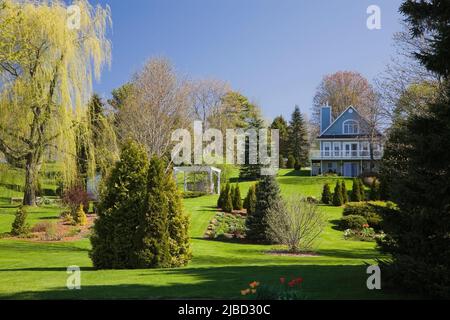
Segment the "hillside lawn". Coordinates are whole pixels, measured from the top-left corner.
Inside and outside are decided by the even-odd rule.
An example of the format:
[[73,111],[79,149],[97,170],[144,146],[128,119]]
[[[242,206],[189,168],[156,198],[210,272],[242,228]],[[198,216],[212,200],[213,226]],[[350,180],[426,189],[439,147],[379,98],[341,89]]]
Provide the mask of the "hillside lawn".
[[[343,232],[335,229],[335,224],[342,214],[342,208],[321,206],[327,215],[329,223],[318,244],[316,257],[299,257],[273,256],[265,253],[275,246],[253,245],[212,241],[202,238],[209,222],[216,213],[215,207],[217,196],[204,197],[184,200],[185,209],[191,216],[191,233],[194,257],[188,266],[180,269],[152,270],[115,270],[97,271],[93,269],[88,254],[90,244],[88,238],[73,242],[37,242],[21,240],[0,239],[0,299],[103,299],[212,298],[241,299],[240,290],[247,288],[249,282],[256,281],[266,284],[278,284],[280,277],[304,277],[303,289],[307,299],[396,299],[405,297],[383,290],[371,291],[366,288],[366,264],[373,264],[377,258],[384,258],[376,251],[374,242],[348,241],[343,239]],[[320,197],[323,184],[328,181],[333,189],[337,178],[310,177],[305,174],[282,170],[278,176],[283,195],[293,194]],[[9,232],[14,217],[15,207],[8,204],[8,199],[0,193],[0,233]],[[29,221],[31,225],[40,221],[57,220],[61,209],[57,207],[30,208]],[[66,285],[67,275],[66,268],[72,265],[81,266],[81,290],[67,290]],[[242,195],[246,194],[250,182],[240,183]],[[351,189],[352,179],[346,179],[347,189]]]

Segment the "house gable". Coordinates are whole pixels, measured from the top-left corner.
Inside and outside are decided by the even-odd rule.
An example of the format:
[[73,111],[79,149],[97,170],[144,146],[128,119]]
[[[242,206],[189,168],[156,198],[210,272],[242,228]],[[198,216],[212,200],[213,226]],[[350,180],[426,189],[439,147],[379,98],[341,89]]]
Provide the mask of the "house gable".
[[[350,106],[333,121],[329,127],[325,129],[319,137],[320,138],[328,136],[344,136],[348,137],[368,134],[369,130],[368,131],[369,126],[368,122],[363,118],[353,106]],[[356,121],[359,126],[359,130],[358,134],[352,134],[344,133],[344,123],[349,121]]]

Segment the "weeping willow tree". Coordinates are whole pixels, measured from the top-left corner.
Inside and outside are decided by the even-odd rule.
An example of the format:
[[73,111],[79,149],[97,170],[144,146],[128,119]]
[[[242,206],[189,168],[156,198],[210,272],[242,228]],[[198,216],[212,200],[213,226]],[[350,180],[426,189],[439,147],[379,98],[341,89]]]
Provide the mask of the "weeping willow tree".
[[[88,121],[87,104],[91,96],[93,77],[99,78],[103,66],[110,63],[111,51],[111,44],[106,36],[107,28],[112,24],[109,7],[91,6],[87,0],[74,1],[76,11],[70,11],[62,0],[43,1],[23,0],[0,0],[0,150],[8,160],[24,163],[25,169],[24,205],[35,205],[37,179],[46,156],[51,149],[57,160],[64,163],[64,177],[67,184],[73,183],[76,178],[77,135],[80,125]],[[95,162],[95,155],[88,156],[90,162]],[[92,135],[83,130],[87,138]]]

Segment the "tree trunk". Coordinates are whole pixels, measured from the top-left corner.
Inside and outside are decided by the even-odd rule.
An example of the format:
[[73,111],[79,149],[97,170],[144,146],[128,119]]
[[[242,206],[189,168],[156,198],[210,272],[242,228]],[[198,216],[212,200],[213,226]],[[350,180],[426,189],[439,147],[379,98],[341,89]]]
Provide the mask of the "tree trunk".
[[28,154],[26,161],[25,189],[24,194],[23,205],[28,206],[36,206],[36,192],[38,184],[38,177],[40,166],[40,158],[37,154],[32,152]]

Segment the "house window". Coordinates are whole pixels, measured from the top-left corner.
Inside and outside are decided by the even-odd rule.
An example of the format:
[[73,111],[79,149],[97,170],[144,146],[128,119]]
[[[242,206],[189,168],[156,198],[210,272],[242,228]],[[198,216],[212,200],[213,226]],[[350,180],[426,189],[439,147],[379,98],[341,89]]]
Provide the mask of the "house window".
[[324,155],[325,157],[329,157],[331,154],[331,143],[329,142],[325,142],[324,145]]
[[344,122],[343,127],[344,134],[355,134],[359,133],[359,126],[357,121],[353,120],[348,120]]
[[362,156],[365,157],[369,156],[370,155],[369,150],[369,142],[362,142]]
[[335,142],[333,143],[334,157],[339,157],[340,155],[340,142]]

